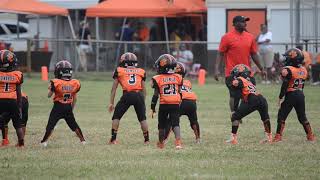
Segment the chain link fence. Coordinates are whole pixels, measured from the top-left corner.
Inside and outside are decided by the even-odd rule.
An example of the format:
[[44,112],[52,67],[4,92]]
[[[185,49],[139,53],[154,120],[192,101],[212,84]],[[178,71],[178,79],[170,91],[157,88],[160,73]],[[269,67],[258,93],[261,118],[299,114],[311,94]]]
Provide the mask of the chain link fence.
[[[182,52],[179,48],[183,43],[186,47],[186,49],[191,51],[193,55],[193,64],[198,64],[207,69],[209,73],[213,73],[213,67],[215,60],[216,51],[208,51],[207,45],[219,47],[219,42],[193,41],[166,42],[164,41],[151,41],[147,42],[135,41],[126,42],[122,41],[110,41],[100,40],[102,41],[93,40],[91,44],[84,55],[87,63],[87,71],[96,72],[110,72],[114,70],[118,63],[118,59],[123,53],[128,51],[136,54],[139,60],[139,66],[147,70],[151,70],[156,59],[162,54],[168,53],[173,54],[182,54]],[[23,44],[17,51],[14,46],[12,46],[14,51],[19,59],[22,70],[39,72],[41,70],[41,66],[47,66],[50,70],[54,70],[54,64],[59,61],[64,59],[70,61],[74,67],[74,71],[79,72],[85,71],[84,67],[81,64],[81,58],[84,59],[80,46],[80,40],[64,39],[18,39],[16,40],[6,41],[6,43],[14,45],[18,43]],[[273,43],[272,45],[275,53],[283,54],[286,49],[296,46],[298,44],[292,43]],[[302,42],[303,47],[313,53],[317,53],[314,47],[318,45],[316,42]]]

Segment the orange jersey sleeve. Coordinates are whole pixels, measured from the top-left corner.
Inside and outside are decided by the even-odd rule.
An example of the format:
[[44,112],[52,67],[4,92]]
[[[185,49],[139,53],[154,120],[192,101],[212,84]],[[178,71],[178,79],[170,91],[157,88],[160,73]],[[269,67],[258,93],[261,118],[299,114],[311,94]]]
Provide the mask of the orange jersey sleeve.
[[14,71],[10,72],[0,72],[0,99],[17,99],[17,95],[16,90],[17,85],[19,85],[23,83],[23,77],[22,72],[18,71]]
[[144,70],[140,68],[128,68],[118,67],[114,73],[113,77],[114,79],[118,79],[121,86],[124,91],[141,91],[142,89],[142,81],[145,81],[146,77],[146,75],[145,70]]
[[197,96],[196,95],[192,90],[192,85],[190,81],[189,80],[185,80],[184,78],[183,82],[183,86],[182,84],[181,89],[182,99],[193,100],[197,101],[195,100],[197,100]]
[[52,89],[54,93],[55,94],[53,100],[55,102],[59,102],[64,104],[68,104],[73,103],[74,99],[74,98],[79,91],[81,86],[79,81],[75,79],[69,80],[70,81],[58,79],[54,79],[50,81],[53,87],[51,87],[51,91]]
[[291,80],[290,78],[288,87],[287,92],[289,92],[297,90],[303,90],[304,86],[304,83],[307,78],[308,74],[306,68],[302,66],[303,67],[298,68],[290,66],[285,67],[288,68],[291,72]]
[[156,81],[156,86],[158,86],[160,95],[160,104],[180,104],[181,100],[180,88],[181,88],[183,81],[183,79],[181,75],[177,74],[161,74],[153,77],[154,81],[155,83]]

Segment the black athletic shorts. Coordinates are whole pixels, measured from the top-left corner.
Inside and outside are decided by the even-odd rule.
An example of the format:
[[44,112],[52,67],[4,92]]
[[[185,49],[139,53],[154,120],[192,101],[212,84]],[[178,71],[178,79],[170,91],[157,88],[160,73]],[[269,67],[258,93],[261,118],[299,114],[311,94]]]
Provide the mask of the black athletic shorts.
[[[29,103],[27,98],[26,97],[22,97],[21,99],[22,103],[22,112],[21,127],[26,127],[28,119],[28,113]],[[3,122],[5,123],[4,126],[7,127],[9,122],[10,122],[11,118],[12,118],[9,113],[6,113],[2,114],[2,116],[5,121]]]
[[20,111],[18,107],[17,100],[13,99],[0,99],[0,126],[3,127],[6,122],[7,119],[11,117],[13,122],[14,127],[17,129],[17,128],[21,128],[21,120]]
[[171,125],[172,127],[173,128],[177,126],[179,126],[179,121],[180,117],[179,110],[179,104],[160,104],[159,108],[158,117],[158,129],[164,129]]
[[120,120],[125,113],[131,105],[134,106],[135,111],[138,119],[140,121],[146,120],[146,110],[144,98],[142,92],[124,92],[122,96],[116,106],[115,109],[112,119],[116,119]]
[[248,102],[246,102],[242,101],[238,109],[233,113],[231,121],[232,120],[240,120],[244,117],[256,110],[259,112],[261,119],[261,120],[265,121],[264,120],[270,119],[268,112],[268,104],[265,98],[261,95],[257,95],[251,94],[248,98]]
[[278,112],[278,120],[285,121],[287,118],[292,109],[294,108],[298,117],[298,120],[302,123],[306,121],[307,120],[305,110],[305,97],[302,91],[298,90],[295,91],[286,93],[284,102],[282,103],[280,108]]
[[180,116],[185,115],[187,115],[190,122],[194,122],[198,120],[197,117],[197,107],[196,102],[195,100],[191,100],[183,99],[180,105]]
[[54,104],[49,117],[48,123],[46,129],[48,131],[52,131],[60,119],[65,119],[66,122],[71,130],[74,131],[79,127],[76,121],[73,113],[72,106],[71,104],[65,104],[58,102],[54,102]]

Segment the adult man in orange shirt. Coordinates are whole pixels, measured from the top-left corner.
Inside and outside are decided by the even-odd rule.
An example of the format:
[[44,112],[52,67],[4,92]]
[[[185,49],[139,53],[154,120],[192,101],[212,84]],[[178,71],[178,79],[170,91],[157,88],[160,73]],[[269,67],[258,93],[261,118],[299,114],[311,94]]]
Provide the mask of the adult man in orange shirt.
[[240,99],[241,98],[236,95],[240,93],[232,93],[235,91],[231,91],[231,85],[234,78],[230,76],[230,72],[234,66],[240,64],[244,64],[251,68],[250,61],[250,56],[254,62],[261,71],[264,76],[265,72],[260,64],[259,60],[259,56],[257,54],[257,45],[254,36],[246,31],[246,21],[250,21],[250,18],[242,16],[235,16],[233,19],[234,30],[227,33],[222,37],[217,55],[215,67],[215,73],[214,77],[218,82],[218,75],[220,74],[219,69],[220,62],[224,59],[225,65],[225,72],[226,84],[229,90],[230,98],[229,103],[231,112],[233,112],[237,109]]

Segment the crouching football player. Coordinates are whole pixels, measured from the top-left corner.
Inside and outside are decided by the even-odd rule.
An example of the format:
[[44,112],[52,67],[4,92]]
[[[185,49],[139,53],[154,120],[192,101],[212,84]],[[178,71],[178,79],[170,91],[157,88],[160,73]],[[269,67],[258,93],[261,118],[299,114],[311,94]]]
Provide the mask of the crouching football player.
[[267,142],[271,143],[272,141],[271,126],[269,118],[268,109],[268,105],[266,99],[260,94],[256,91],[256,87],[250,80],[250,76],[251,72],[250,72],[248,67],[242,64],[240,64],[235,66],[232,70],[231,74],[233,74],[236,78],[232,81],[232,85],[231,90],[241,94],[241,98],[242,100],[240,105],[238,109],[231,115],[232,127],[231,134],[231,138],[225,142],[227,143],[236,144],[238,143],[237,132],[239,127],[240,119],[241,119],[254,111],[258,111],[263,122],[266,139],[262,141],[263,143]]

